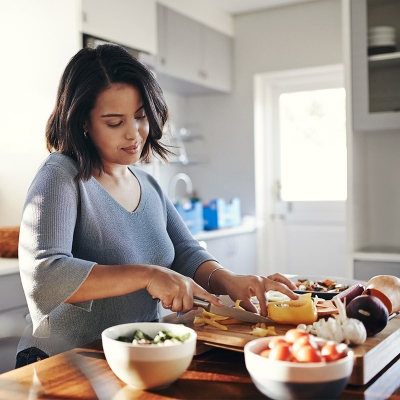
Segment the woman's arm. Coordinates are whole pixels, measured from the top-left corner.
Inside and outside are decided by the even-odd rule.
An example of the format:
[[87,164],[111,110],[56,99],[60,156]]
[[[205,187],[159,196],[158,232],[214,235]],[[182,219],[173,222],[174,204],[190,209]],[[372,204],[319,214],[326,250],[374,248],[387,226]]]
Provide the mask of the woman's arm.
[[159,298],[165,308],[169,308],[173,311],[180,311],[185,312],[193,309],[193,297],[195,296],[210,302],[216,305],[221,305],[220,301],[216,297],[209,293],[191,279],[169,269],[153,265],[120,265],[116,266],[100,265],[95,265],[92,269],[88,276],[75,293],[66,300],[66,303],[75,303],[104,298],[124,295],[141,289],[145,289],[151,294],[153,298]]
[[213,261],[207,261],[200,265],[195,274],[194,279],[197,283],[207,290],[219,295],[226,294],[234,301],[241,300],[241,306],[250,311],[255,312],[257,311],[254,306],[250,301],[251,297],[256,296],[260,304],[260,314],[267,316],[266,292],[270,290],[275,290],[287,295],[292,299],[297,299],[299,296],[290,290],[297,288],[289,279],[278,273],[266,277],[255,275],[238,275],[224,268],[219,264]]

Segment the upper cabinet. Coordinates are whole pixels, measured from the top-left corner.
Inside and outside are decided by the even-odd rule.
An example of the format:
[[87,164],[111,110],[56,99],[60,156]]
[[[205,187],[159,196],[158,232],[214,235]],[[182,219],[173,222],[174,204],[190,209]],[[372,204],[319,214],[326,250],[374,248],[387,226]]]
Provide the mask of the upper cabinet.
[[114,0],[111,5],[110,0],[82,0],[83,22],[83,32],[96,37],[115,42],[128,47],[153,54],[157,54],[157,29],[156,25],[157,19],[156,0]]
[[[400,125],[400,0],[352,0],[350,4],[351,8],[351,57],[353,126],[354,131],[365,131],[398,130]],[[386,46],[390,52],[372,55],[368,55],[368,46],[374,39],[368,37],[370,28],[379,26],[393,27],[397,35],[394,46]],[[379,32],[375,37],[375,43],[385,43],[385,34]]]
[[157,72],[158,79],[162,87],[166,89],[186,94],[213,92],[231,92],[232,38],[206,26],[173,10],[158,4],[158,49]]

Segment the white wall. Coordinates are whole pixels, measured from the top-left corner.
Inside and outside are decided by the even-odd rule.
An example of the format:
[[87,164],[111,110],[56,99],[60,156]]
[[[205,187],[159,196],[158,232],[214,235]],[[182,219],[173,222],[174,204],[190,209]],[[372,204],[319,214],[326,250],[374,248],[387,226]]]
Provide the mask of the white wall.
[[341,0],[321,0],[318,1],[235,16],[234,62],[234,87],[232,95],[221,95],[195,96],[188,98],[187,107],[188,113],[187,122],[199,126],[202,134],[206,136],[210,163],[198,167],[190,166],[188,170],[202,197],[206,199],[217,197],[231,198],[238,195],[242,200],[242,209],[244,214],[255,214],[254,143],[253,102],[253,78],[256,73],[323,65],[342,63],[341,22]]
[[1,47],[0,80],[0,111],[1,115],[0,134],[0,226],[8,226],[19,225],[22,208],[27,189],[38,167],[47,154],[44,137],[45,125],[54,105],[59,78],[68,61],[81,46],[80,32],[81,10],[80,0],[0,0],[1,21],[0,26]]

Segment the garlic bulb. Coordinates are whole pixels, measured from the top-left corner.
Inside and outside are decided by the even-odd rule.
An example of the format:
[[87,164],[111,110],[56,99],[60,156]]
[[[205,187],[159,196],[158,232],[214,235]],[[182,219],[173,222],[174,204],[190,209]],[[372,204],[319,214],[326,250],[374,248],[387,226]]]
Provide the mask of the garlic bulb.
[[348,318],[346,314],[346,310],[340,299],[333,299],[340,315],[336,318],[330,317],[327,320],[321,319],[306,327],[298,325],[298,329],[304,330],[324,339],[331,340],[339,343],[344,342],[347,344],[360,344],[366,341],[367,335],[366,330],[361,321],[352,318]]
[[341,343],[344,339],[344,333],[341,325],[336,318],[329,318],[326,320],[322,319],[314,323],[314,326],[317,336],[329,340],[333,340],[338,343]]

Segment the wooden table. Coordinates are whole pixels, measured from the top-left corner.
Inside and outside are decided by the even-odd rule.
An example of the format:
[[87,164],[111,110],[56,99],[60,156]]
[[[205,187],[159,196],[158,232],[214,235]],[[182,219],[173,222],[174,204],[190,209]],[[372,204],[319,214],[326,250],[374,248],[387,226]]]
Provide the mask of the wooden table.
[[[142,399],[150,400],[171,399],[259,399],[265,398],[255,387],[245,367],[243,353],[214,348],[208,352],[195,356],[188,370],[174,383],[169,388],[159,391],[136,391],[128,387],[116,377],[109,367],[103,353],[101,341],[96,341],[90,345],[57,355],[45,360],[0,375],[0,400],[30,399],[86,399],[115,400]],[[400,400],[400,356],[364,387],[348,386],[342,394],[339,399],[366,399],[370,400],[387,399],[393,399]]]

